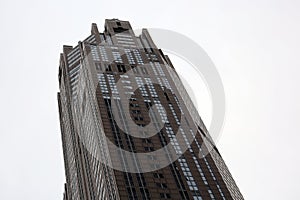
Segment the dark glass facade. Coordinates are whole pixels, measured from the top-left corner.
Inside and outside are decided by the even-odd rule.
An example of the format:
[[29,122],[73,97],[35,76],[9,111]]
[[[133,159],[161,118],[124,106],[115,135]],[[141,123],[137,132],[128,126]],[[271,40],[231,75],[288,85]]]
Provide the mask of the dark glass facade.
[[58,94],[58,99],[64,158],[66,179],[64,199],[71,200],[118,199],[200,199],[234,199],[239,200],[243,198],[222,158],[178,77],[168,56],[155,46],[148,31],[144,28],[140,36],[135,36],[129,22],[115,19],[105,21],[104,33],[99,32],[96,24],[92,24],[91,35],[76,46],[64,46],[63,52],[60,56],[59,76],[60,90]]

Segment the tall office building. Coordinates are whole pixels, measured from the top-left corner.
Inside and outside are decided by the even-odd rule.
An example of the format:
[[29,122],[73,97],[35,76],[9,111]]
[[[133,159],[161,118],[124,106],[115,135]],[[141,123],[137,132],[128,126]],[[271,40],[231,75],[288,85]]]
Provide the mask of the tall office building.
[[64,200],[129,199],[170,199],[174,200],[191,199],[197,200],[216,199],[234,199],[239,200],[243,198],[224,162],[175,71],[169,57],[156,47],[147,30],[143,29],[141,35],[136,37],[129,22],[114,19],[105,21],[104,33],[99,32],[96,24],[92,24],[91,35],[74,47],[70,46],[63,46],[63,52],[60,56],[59,77],[59,88],[58,99],[66,178]]

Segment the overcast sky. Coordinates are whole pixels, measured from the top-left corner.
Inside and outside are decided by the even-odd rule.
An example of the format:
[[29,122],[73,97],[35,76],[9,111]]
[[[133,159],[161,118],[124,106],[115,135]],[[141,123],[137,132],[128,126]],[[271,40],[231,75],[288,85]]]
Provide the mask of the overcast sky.
[[[0,81],[1,96],[0,103],[0,154],[1,158],[0,171],[0,200],[45,200],[62,199],[64,176],[64,171],[56,95],[58,88],[57,78],[59,55],[64,44],[75,45],[90,34],[91,23],[95,22],[102,32],[105,18],[117,18],[130,21],[134,28],[161,28],[168,29],[184,34],[198,43],[208,54],[215,64],[223,81],[226,97],[226,118],[222,134],[218,141],[217,145],[245,199],[263,200],[300,199],[299,186],[300,172],[299,140],[300,84],[300,61],[299,57],[300,47],[300,3],[296,0],[254,0],[250,1],[238,0],[218,1],[214,0],[204,1],[199,0],[181,1],[176,0],[168,1],[155,0],[149,1],[134,0],[102,1],[83,1],[1,0],[0,5],[0,43],[2,47],[0,51],[1,66]],[[200,114],[206,123],[210,124],[211,104],[207,93],[198,94],[199,88],[194,87]],[[174,57],[175,63],[180,64],[180,59]]]

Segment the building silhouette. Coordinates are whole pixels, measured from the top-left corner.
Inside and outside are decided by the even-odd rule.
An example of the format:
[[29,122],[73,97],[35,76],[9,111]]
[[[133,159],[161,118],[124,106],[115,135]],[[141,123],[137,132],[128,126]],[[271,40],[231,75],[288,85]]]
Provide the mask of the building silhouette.
[[105,20],[105,28],[103,33],[99,32],[96,24],[92,24],[91,35],[76,46],[63,46],[63,52],[60,56],[59,73],[59,88],[58,99],[66,181],[64,196],[64,200],[127,199],[170,199],[174,200],[191,199],[197,200],[216,199],[234,199],[239,200],[243,198],[229,171],[184,88],[168,56],[155,46],[148,31],[143,29],[141,35],[136,37],[129,22],[116,19]]

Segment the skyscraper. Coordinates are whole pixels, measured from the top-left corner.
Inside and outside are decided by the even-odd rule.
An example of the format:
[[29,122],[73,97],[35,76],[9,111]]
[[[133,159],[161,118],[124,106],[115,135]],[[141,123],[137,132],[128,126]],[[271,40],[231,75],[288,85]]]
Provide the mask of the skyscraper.
[[99,32],[96,24],[92,24],[91,35],[76,46],[63,46],[63,52],[60,56],[59,77],[59,88],[58,99],[66,179],[64,196],[65,200],[128,199],[233,199],[239,200],[243,199],[241,194],[216,147],[183,86],[168,56],[155,46],[148,31],[144,28],[140,36],[135,35],[129,22],[115,19],[105,21],[105,29],[103,33]]

